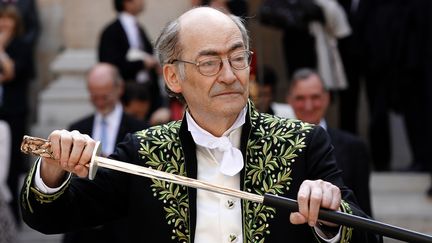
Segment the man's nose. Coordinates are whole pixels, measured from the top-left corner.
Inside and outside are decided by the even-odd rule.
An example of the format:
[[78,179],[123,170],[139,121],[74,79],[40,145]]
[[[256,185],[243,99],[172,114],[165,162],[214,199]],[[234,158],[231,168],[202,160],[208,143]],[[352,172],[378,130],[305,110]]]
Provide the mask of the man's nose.
[[237,78],[231,65],[228,59],[223,59],[222,62],[222,66],[218,79],[219,82],[229,83],[233,83]]
[[312,110],[313,110],[313,104],[312,100],[307,99],[306,101],[305,99],[305,106],[304,104],[305,110],[309,111]]

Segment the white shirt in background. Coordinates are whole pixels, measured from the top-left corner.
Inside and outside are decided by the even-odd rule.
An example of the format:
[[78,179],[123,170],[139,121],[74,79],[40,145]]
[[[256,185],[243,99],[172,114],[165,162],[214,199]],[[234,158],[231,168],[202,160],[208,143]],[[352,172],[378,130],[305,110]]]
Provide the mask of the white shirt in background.
[[[122,104],[117,103],[113,111],[104,117],[107,124],[105,139],[105,143],[103,146],[106,150],[102,153],[106,156],[110,155],[114,150],[116,143],[117,136],[119,129],[123,112]],[[101,124],[103,117],[100,113],[96,113],[93,125],[93,132],[91,136],[94,140],[101,141],[102,135],[102,129]]]

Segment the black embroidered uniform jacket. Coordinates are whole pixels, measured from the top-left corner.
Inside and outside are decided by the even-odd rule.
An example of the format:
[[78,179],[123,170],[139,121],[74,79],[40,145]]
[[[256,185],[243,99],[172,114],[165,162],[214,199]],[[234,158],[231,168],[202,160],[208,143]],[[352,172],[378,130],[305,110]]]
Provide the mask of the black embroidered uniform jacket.
[[[91,181],[74,177],[57,194],[47,195],[40,192],[32,185],[34,174],[34,168],[27,178],[21,194],[21,205],[24,221],[33,228],[45,233],[58,233],[101,224],[118,219],[124,220],[123,242],[156,242],[161,243],[184,242],[193,242],[196,222],[196,190],[170,183],[103,169],[99,170],[95,180]],[[322,128],[295,120],[284,119],[257,112],[250,102],[246,122],[242,129],[241,142],[241,150],[244,156],[245,167],[241,173],[241,189],[250,192],[260,194],[267,192],[295,199],[302,182],[306,179],[322,179],[339,186],[343,196],[342,211],[359,215],[364,215],[355,204],[351,191],[344,187],[340,172],[336,166],[328,136]],[[197,164],[195,144],[187,128],[187,122],[183,120],[154,127],[130,135],[117,146],[112,158],[160,170],[193,178],[197,178]],[[304,243],[319,242],[312,228],[306,225],[292,225],[289,221],[289,212],[282,208],[274,208],[243,200],[242,204],[243,224],[243,239],[247,242],[267,242],[272,243],[285,242]],[[356,229],[341,227],[341,242],[368,242],[366,234]]]

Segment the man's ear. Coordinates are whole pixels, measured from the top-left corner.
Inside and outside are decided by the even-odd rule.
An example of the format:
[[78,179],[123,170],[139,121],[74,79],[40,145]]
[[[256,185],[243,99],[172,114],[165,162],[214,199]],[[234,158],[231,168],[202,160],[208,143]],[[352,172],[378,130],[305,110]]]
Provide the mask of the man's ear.
[[180,84],[181,80],[178,73],[177,74],[177,69],[175,65],[171,64],[165,64],[163,67],[163,71],[164,79],[166,84],[170,90],[176,93],[181,93],[182,89]]

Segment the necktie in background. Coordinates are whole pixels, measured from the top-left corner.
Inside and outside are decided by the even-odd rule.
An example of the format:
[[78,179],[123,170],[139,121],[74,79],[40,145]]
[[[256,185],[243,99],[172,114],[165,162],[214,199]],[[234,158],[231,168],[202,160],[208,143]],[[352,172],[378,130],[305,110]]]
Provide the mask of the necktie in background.
[[107,146],[108,148],[108,137],[107,139],[108,124],[105,118],[102,118],[101,121],[101,129],[100,140],[102,147],[102,154],[106,156],[107,154],[108,156]]

